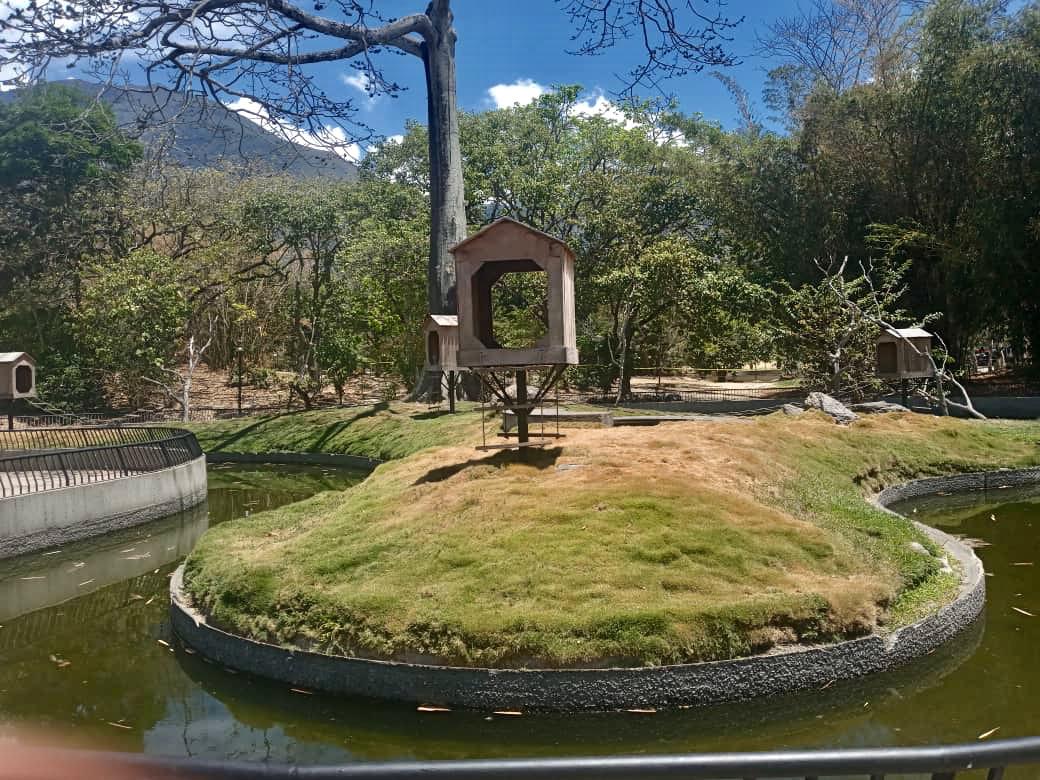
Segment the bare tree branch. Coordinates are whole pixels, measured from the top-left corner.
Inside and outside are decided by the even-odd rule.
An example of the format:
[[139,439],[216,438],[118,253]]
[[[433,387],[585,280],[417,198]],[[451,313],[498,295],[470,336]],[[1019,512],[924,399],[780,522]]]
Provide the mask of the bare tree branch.
[[646,55],[646,60],[621,78],[624,93],[632,94],[641,88],[661,91],[665,80],[697,72],[708,66],[730,66],[738,63],[738,59],[726,51],[723,45],[733,39],[726,34],[743,22],[743,18],[729,18],[723,14],[724,0],[557,0],[576,28],[572,39],[578,46],[572,53],[584,55],[598,55],[630,39],[636,39]]

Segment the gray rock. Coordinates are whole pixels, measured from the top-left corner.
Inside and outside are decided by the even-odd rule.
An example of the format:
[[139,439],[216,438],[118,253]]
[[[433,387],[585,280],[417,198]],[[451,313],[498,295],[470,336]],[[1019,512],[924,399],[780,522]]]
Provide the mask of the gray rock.
[[848,424],[858,419],[857,415],[835,398],[820,392],[814,392],[809,394],[804,404],[807,409],[818,409],[832,417],[839,424]]
[[924,545],[916,541],[909,542],[909,548],[916,553],[927,556],[931,557],[931,554]]
[[[527,395],[529,399],[533,398],[540,392],[540,388],[537,384],[529,383],[527,385]],[[506,386],[506,391],[510,398],[515,401],[517,396],[517,386],[515,381]]]
[[894,412],[905,412],[910,411],[908,408],[899,404],[885,401],[875,401],[871,402],[858,403],[849,405],[849,409],[854,412],[866,414]]
[[793,404],[783,404],[782,410],[785,415],[792,416],[799,416],[804,414],[804,409]]

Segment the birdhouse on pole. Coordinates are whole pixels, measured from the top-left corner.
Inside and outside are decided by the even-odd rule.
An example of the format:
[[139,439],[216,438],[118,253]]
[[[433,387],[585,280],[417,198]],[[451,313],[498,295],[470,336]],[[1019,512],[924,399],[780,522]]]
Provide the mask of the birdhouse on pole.
[[457,380],[460,369],[457,360],[459,343],[458,332],[458,316],[453,315],[430,314],[425,320],[423,333],[424,341],[424,368],[426,372],[436,374],[446,381],[445,391],[449,401],[449,411],[454,413]]
[[437,372],[457,371],[459,368],[457,358],[459,344],[458,331],[458,315],[440,315],[432,314],[427,316],[424,325],[425,363],[424,367],[426,371]]
[[36,367],[35,360],[26,352],[5,352],[0,354],[0,405],[6,408],[7,424],[8,430],[12,430],[14,426],[14,418],[15,402],[19,399],[34,397],[36,393]]
[[26,352],[7,352],[0,354],[0,400],[12,401],[18,399],[36,396],[36,361]]

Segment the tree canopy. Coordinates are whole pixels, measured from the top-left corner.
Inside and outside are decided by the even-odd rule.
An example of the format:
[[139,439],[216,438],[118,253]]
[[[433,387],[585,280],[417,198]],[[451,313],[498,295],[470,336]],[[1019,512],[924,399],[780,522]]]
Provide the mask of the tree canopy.
[[[796,28],[819,37],[812,45],[854,51],[856,67],[836,83],[827,64],[805,57],[801,38],[774,77],[768,96],[786,131],[758,118],[752,98],[729,79],[744,120],[732,131],[664,103],[632,100],[620,106],[623,119],[581,112],[582,88],[562,85],[527,105],[457,116],[462,230],[466,232],[508,215],[564,239],[575,250],[579,344],[584,364],[565,379],[589,392],[624,397],[640,367],[686,366],[721,375],[748,362],[769,361],[786,367],[806,385],[853,396],[875,391],[869,368],[875,324],[849,306],[900,269],[884,312],[904,325],[927,322],[944,339],[955,371],[969,368],[977,346],[991,339],[1009,344],[1020,363],[1040,344],[1040,308],[1035,295],[1040,228],[1040,10],[954,0],[937,0],[911,15],[874,0],[851,22],[855,35],[810,22],[831,6],[820,0]],[[117,132],[107,110],[54,86],[24,91],[0,110],[0,177],[5,253],[0,260],[0,337],[38,354],[45,391],[78,406],[143,396],[152,371],[179,370],[188,343],[208,344],[204,365],[254,387],[283,386],[307,404],[332,385],[337,394],[366,371],[412,386],[422,366],[421,322],[429,307],[429,241],[434,193],[429,126],[413,122],[400,142],[385,142],[365,159],[359,183],[325,183],[264,174],[238,165],[193,171],[141,158],[140,147]],[[538,327],[537,289],[507,289],[508,338],[528,338]],[[95,327],[148,335],[147,344],[128,352],[87,331]],[[120,304],[123,289],[147,296],[153,285],[156,307]]]

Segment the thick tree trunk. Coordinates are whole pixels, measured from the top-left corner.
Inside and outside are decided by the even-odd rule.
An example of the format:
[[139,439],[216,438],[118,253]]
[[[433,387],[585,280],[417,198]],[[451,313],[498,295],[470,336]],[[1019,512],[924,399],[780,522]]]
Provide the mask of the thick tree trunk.
[[456,36],[453,28],[449,0],[433,0],[426,11],[435,31],[423,45],[423,57],[427,81],[428,123],[430,171],[431,225],[430,260],[428,274],[428,302],[430,314],[457,314],[454,260],[448,250],[466,236],[466,214],[456,92],[455,49]]
[[[434,314],[457,314],[456,281],[454,260],[449,250],[466,236],[467,225],[464,194],[464,185],[457,105],[455,59],[456,36],[452,26],[453,17],[450,8],[450,0],[432,0],[426,12],[434,31],[424,42],[422,49],[427,85],[428,129],[430,169],[431,229],[430,255],[428,269],[428,310]],[[425,373],[412,396],[423,399],[440,386],[441,375]],[[463,374],[460,381],[468,400],[479,400],[481,389],[479,381],[471,374]]]

